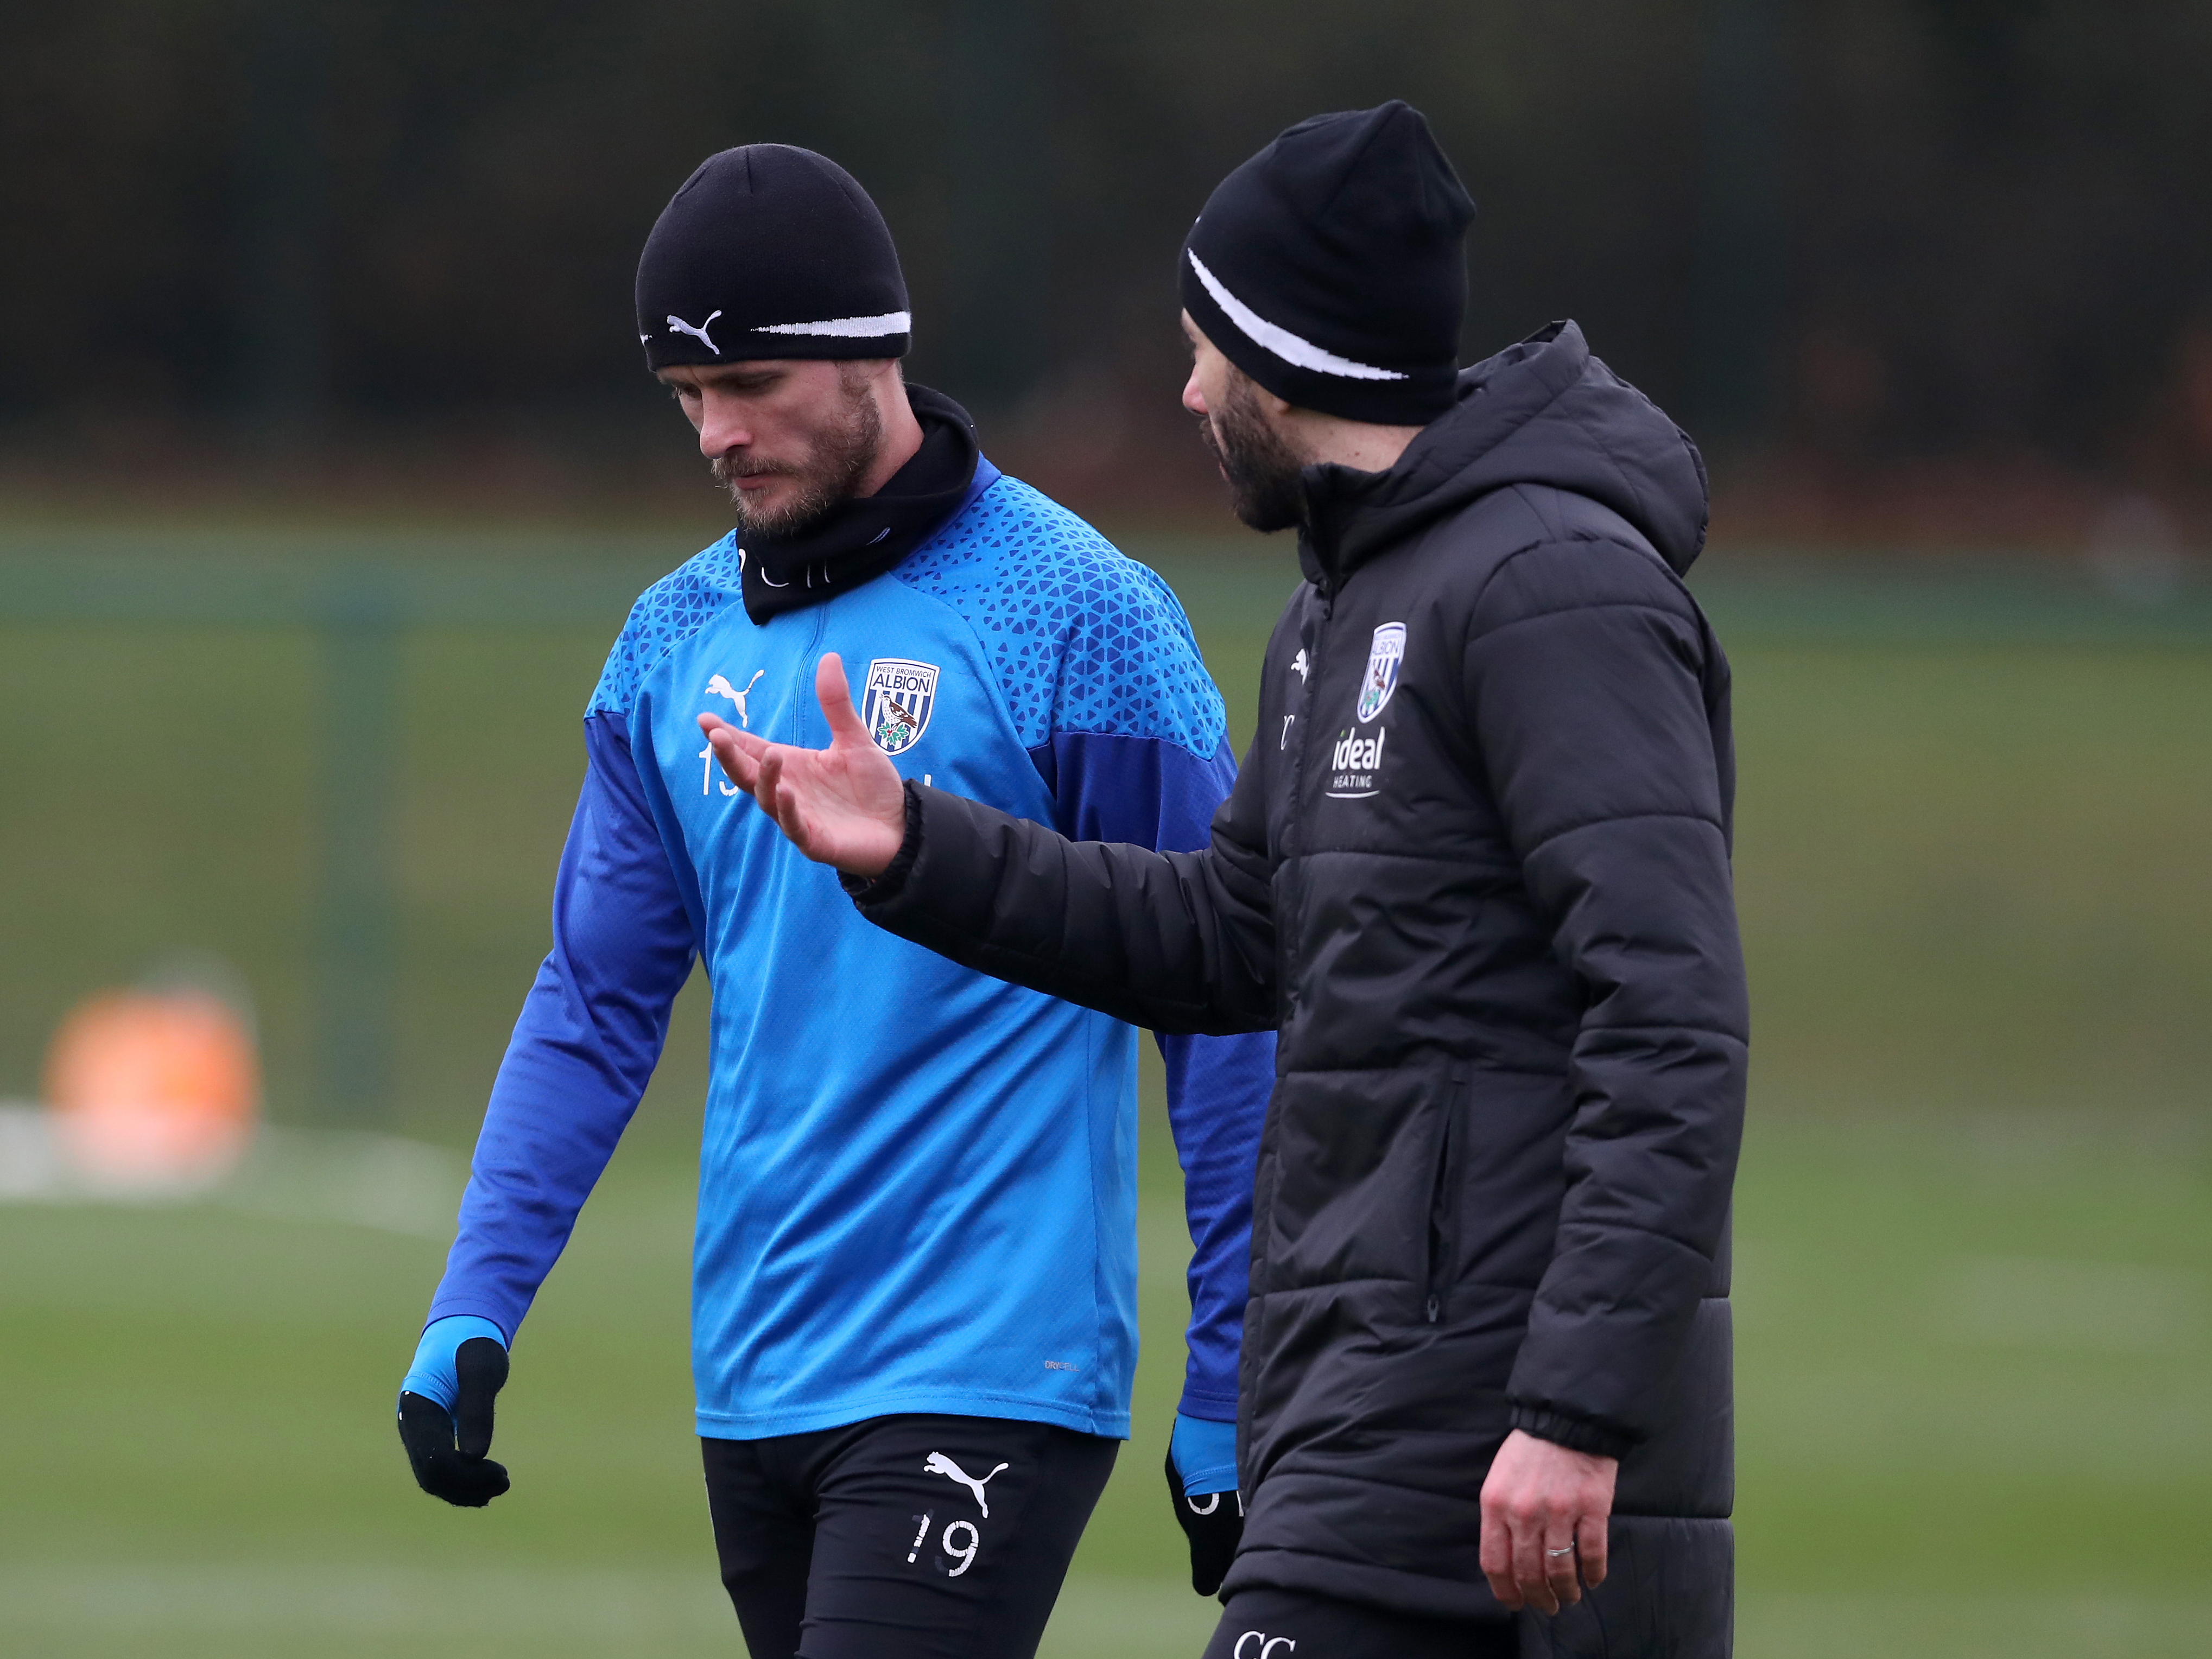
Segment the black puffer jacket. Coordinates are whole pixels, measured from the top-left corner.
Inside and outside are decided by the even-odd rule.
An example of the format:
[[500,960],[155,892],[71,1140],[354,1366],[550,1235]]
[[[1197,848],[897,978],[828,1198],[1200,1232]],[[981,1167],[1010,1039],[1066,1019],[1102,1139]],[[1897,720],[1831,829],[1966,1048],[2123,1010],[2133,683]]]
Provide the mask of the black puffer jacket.
[[1560,325],[1462,374],[1459,400],[1384,474],[1309,468],[1305,575],[1268,647],[1257,738],[1206,852],[1180,856],[1085,844],[915,785],[900,860],[858,898],[872,920],[967,963],[1163,1030],[1280,1030],[1279,1073],[1256,1174],[1252,1291],[1243,1348],[1242,1463],[1249,1520],[1227,1588],[1271,1583],[1443,1617],[1498,1613],[1478,1565],[1479,1494],[1489,1461],[1510,1428],[1622,1458],[1608,1584],[1556,1621],[1528,1617],[1529,1651],[1616,1656],[1725,1654],[1732,1601],[1732,1437],[1725,1234],[1744,1095],[1748,1018],[1728,862],[1733,771],[1726,660],[1680,579],[1703,543],[1703,470],[1686,437]]

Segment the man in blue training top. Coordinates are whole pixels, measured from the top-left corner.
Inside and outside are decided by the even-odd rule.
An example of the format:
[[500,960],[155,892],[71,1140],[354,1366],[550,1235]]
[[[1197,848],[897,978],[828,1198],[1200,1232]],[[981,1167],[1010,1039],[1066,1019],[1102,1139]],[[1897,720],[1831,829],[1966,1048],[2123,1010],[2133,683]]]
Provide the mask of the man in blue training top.
[[[649,236],[636,279],[639,338],[734,501],[739,528],[646,592],[615,645],[584,720],[589,769],[556,883],[553,947],[526,1001],[491,1096],[448,1265],[398,1401],[401,1433],[421,1485],[451,1503],[480,1506],[508,1486],[487,1450],[509,1345],[646,1085],[696,953],[713,984],[712,1053],[695,1258],[693,1362],[708,1492],[723,1578],[757,1657],[1031,1654],[1128,1422],[1135,1334],[1134,1030],[1114,1019],[967,970],[874,927],[723,778],[696,723],[709,712],[787,744],[821,744],[813,665],[829,649],[856,666],[869,735],[902,769],[1080,837],[1195,849],[1233,778],[1222,707],[1171,592],[1078,518],[990,465],[957,404],[902,379],[908,302],[888,228],[859,184],[821,155],[763,143],[711,157],[676,194]],[[1168,1473],[1202,1594],[1218,1587],[1240,1527],[1233,1445],[1252,1170],[1273,1064],[1272,1036],[1162,1041],[1193,1243],[1188,1370]]]

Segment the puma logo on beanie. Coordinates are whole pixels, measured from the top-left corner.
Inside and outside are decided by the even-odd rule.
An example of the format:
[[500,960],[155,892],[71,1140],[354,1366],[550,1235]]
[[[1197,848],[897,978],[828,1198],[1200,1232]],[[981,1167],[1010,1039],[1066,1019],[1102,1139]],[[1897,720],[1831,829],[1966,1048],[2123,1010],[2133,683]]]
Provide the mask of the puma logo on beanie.
[[649,368],[768,359],[902,358],[911,344],[908,294],[890,231],[872,199],[853,177],[825,156],[793,146],[758,143],[720,152],[702,164],[670,201],[653,228],[639,263],[635,289],[637,327]]

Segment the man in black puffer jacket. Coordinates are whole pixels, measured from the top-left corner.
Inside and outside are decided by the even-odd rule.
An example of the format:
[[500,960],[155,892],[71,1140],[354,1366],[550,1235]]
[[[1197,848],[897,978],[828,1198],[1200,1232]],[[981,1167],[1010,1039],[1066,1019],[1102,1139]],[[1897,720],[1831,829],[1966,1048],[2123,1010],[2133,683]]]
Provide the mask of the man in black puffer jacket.
[[1165,1032],[1279,1029],[1279,1073],[1258,1168],[1238,1448],[1248,1516],[1212,1654],[1227,1659],[1429,1654],[1723,1656],[1731,1643],[1733,1446],[1725,1237],[1744,1094],[1748,1018],[1728,862],[1733,774],[1726,659],[1680,579],[1703,544],[1706,490],[1694,447],[1563,323],[1455,376],[1467,198],[1417,113],[1395,105],[1293,127],[1217,191],[1183,251],[1184,319],[1198,358],[1185,402],[1201,415],[1248,522],[1298,528],[1304,577],[1268,646],[1255,743],[1202,854],[1081,843],[908,780],[867,743],[832,658],[819,678],[834,742],[826,752],[772,747],[725,727],[708,733],[725,764],[811,855],[839,866],[865,915],[969,965]]

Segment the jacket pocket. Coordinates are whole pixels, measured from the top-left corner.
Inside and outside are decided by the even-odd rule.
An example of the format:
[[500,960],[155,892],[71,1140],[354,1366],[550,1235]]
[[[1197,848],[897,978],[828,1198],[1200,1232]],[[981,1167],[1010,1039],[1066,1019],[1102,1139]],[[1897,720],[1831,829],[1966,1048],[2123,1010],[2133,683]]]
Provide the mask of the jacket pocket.
[[1279,1088],[1271,1170],[1263,1168],[1255,1184],[1255,1254],[1265,1262],[1254,1284],[1271,1297],[1368,1283],[1369,1314],[1397,1327],[1419,1322],[1429,1266],[1428,1224],[1435,1181],[1440,1108],[1447,1092],[1442,1065],[1419,1068],[1286,1073]]
[[1455,1067],[1449,1072],[1438,1121],[1428,1218],[1423,1313],[1425,1322],[1434,1326],[1441,1322],[1452,1281],[1455,1278],[1460,1241],[1460,1218],[1463,1210],[1464,1164],[1468,1127],[1466,1121],[1469,1085],[1468,1071]]

